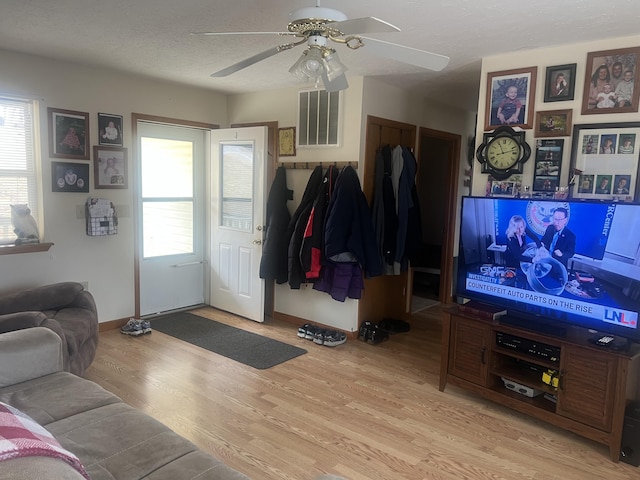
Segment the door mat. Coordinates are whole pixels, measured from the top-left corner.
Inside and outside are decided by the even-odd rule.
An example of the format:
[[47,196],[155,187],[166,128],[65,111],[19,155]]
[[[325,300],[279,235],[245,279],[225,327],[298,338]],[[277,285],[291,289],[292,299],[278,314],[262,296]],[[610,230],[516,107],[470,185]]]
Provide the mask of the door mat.
[[171,314],[151,320],[153,329],[252,367],[259,369],[267,369],[306,353],[307,350],[240,329],[203,317],[185,312]]

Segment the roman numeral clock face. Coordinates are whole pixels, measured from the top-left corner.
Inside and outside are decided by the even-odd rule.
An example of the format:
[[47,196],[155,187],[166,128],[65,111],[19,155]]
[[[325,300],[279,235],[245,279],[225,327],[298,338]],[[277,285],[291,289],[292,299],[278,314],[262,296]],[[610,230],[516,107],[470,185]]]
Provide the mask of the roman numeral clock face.
[[514,174],[522,173],[523,169],[523,165],[528,159],[531,153],[531,149],[525,141],[525,133],[521,131],[516,132],[510,126],[501,126],[492,132],[484,134],[483,142],[478,148],[475,155],[482,165],[482,173],[488,173],[498,180],[503,180]]
[[501,170],[506,170],[514,166],[518,161],[520,154],[520,148],[518,143],[512,137],[500,137],[492,140],[487,147],[487,162],[494,168]]

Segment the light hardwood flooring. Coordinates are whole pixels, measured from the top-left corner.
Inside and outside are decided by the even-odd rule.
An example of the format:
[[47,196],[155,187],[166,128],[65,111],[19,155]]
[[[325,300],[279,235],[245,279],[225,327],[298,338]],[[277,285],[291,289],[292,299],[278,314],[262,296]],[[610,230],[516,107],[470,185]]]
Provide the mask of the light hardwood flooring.
[[297,325],[272,320],[259,324],[208,308],[191,312],[308,349],[308,353],[267,370],[258,370],[157,332],[134,339],[113,330],[101,333],[96,359],[85,375],[133,406],[143,410],[231,466],[254,479],[310,480],[323,473],[334,473],[350,480],[441,479],[497,479],[574,480],[597,479],[617,480],[640,479],[640,469],[627,464],[610,462],[607,448],[450,386],[443,393],[438,390],[441,326],[439,305],[413,315],[410,332],[391,336],[387,342],[374,346],[353,340],[332,349],[296,337]]

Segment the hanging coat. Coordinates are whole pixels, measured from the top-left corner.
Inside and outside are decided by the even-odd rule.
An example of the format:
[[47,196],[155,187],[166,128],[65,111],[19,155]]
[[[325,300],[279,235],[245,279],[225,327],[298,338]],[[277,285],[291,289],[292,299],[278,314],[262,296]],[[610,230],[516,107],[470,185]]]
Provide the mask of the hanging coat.
[[318,191],[323,180],[322,166],[316,166],[313,171],[309,179],[300,203],[293,215],[289,223],[287,230],[288,260],[288,278],[291,289],[299,289],[302,283],[306,281],[304,270],[301,263],[300,254],[305,229],[312,209],[313,203],[318,195]]
[[266,225],[259,276],[264,279],[274,280],[278,283],[286,283],[288,274],[287,255],[287,242],[286,233],[291,217],[286,204],[288,200],[293,200],[293,191],[287,188],[286,177],[286,170],[283,166],[276,169],[276,174],[269,193],[266,209]]
[[320,271],[324,262],[324,229],[327,210],[338,174],[338,169],[333,166],[329,166],[323,178],[323,182],[318,190],[317,196],[313,204],[305,230],[300,255],[300,259],[307,282],[313,282],[320,277]]

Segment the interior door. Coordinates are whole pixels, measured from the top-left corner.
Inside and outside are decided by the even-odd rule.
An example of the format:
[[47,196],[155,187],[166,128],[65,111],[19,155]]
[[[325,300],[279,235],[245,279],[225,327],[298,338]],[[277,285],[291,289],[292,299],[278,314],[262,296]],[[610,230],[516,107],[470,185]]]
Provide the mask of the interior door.
[[259,277],[259,269],[262,252],[262,244],[265,220],[265,171],[268,156],[267,152],[268,130],[265,126],[217,130],[212,132],[211,197],[211,280],[210,304],[215,307],[259,322],[264,321],[264,280]]
[[138,210],[139,226],[139,265],[140,316],[144,316],[204,304],[205,252],[205,165],[208,158],[209,131],[204,129],[139,121],[137,125],[137,134],[140,156],[139,167]]

